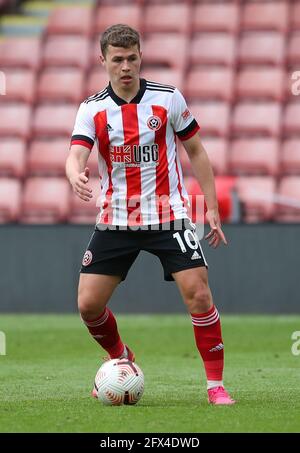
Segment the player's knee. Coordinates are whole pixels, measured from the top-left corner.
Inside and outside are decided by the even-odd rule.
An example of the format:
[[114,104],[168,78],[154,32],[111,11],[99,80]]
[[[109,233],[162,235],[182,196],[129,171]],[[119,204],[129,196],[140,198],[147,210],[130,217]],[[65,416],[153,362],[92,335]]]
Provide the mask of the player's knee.
[[84,320],[85,319],[92,319],[98,316],[100,311],[102,307],[99,307],[99,301],[98,301],[87,292],[85,291],[81,291],[78,295],[78,308],[80,313]]
[[186,300],[186,303],[190,312],[193,313],[203,313],[207,312],[210,308],[212,303],[211,293],[209,287],[206,285],[201,285],[196,288],[195,288],[190,292],[189,296]]

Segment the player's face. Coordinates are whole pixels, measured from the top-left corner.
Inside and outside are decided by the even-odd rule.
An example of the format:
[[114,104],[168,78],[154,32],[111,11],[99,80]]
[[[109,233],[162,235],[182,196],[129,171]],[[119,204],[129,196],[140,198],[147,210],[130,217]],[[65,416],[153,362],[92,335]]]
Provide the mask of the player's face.
[[136,45],[129,48],[116,47],[109,45],[107,51],[105,58],[101,57],[101,60],[107,71],[112,85],[123,90],[129,90],[136,87],[137,83],[139,83],[139,78],[141,62],[141,53]]

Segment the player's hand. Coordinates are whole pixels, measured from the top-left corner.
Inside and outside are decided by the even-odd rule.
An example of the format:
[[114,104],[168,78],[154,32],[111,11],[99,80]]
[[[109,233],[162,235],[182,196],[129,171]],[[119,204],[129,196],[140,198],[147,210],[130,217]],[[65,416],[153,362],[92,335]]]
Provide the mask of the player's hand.
[[71,185],[72,185],[74,191],[78,197],[85,201],[90,201],[93,195],[92,194],[92,190],[87,184],[89,180],[89,168],[86,167],[84,171],[77,176],[71,181]]
[[214,248],[218,247],[221,241],[226,245],[227,245],[227,241],[221,227],[221,224],[219,214],[217,209],[210,209],[212,210],[207,210],[206,215],[206,217],[209,223],[211,229],[210,231],[205,237],[206,240],[209,240],[209,246],[211,246]]

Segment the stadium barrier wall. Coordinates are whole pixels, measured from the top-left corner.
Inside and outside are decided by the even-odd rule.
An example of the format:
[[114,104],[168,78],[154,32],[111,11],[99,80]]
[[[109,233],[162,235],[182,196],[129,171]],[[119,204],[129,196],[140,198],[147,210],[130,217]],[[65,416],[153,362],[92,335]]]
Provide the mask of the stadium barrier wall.
[[[299,293],[300,275],[300,225],[257,224],[255,225],[225,225],[224,230],[230,245],[213,250],[208,247],[206,241],[202,241],[202,247],[209,265],[209,279],[215,303],[222,313],[300,313]],[[81,225],[42,226],[16,225],[1,225],[0,230],[1,260],[0,265],[0,312],[43,312],[77,312],[76,297],[80,265],[83,254],[93,231],[93,226]],[[109,305],[115,311],[121,313],[186,313],[185,307],[175,283],[165,282],[163,278],[163,270],[158,258],[142,251],[131,269],[125,281],[118,286]]]

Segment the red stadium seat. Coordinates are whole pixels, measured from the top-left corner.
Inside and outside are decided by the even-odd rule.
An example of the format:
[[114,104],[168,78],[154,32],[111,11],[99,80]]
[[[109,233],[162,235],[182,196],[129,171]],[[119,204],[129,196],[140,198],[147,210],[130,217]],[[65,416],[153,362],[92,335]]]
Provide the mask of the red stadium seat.
[[6,67],[25,68],[36,69],[40,66],[41,50],[41,43],[39,38],[25,37],[20,38],[8,38],[0,41],[0,67]]
[[23,177],[25,173],[26,157],[26,144],[23,140],[15,138],[7,139],[3,138],[0,142],[0,177],[5,176],[11,176],[19,178]]
[[48,68],[40,76],[37,90],[38,94],[38,102],[47,101],[57,101],[64,102],[62,101],[80,103],[83,99],[84,78],[84,74],[81,69],[75,68]]
[[275,219],[278,222],[300,222],[300,176],[287,176],[282,178],[279,184],[276,210]]
[[230,109],[229,104],[222,102],[216,102],[212,103],[191,103],[190,108],[192,112],[199,124],[200,128],[200,132],[201,136],[206,135],[212,135],[224,137],[228,135],[229,131]]
[[243,65],[260,65],[264,64],[281,65],[284,63],[285,55],[285,43],[284,36],[277,32],[250,32],[245,34],[240,38],[239,55],[239,63]]
[[35,176],[65,176],[65,167],[66,159],[69,153],[70,139],[66,138],[61,139],[45,140],[35,140],[31,142],[28,152],[28,174]]
[[227,173],[228,157],[228,141],[222,138],[209,137],[205,137],[202,139],[202,143],[207,153],[213,168],[215,175],[223,175]]
[[7,137],[18,137],[24,139],[28,139],[31,134],[31,109],[28,105],[21,103],[23,104],[14,104],[0,105],[0,137],[6,136]]
[[77,110],[78,112],[78,105],[57,105],[53,106],[38,106],[34,113],[33,122],[33,131],[35,138],[62,136],[71,137],[75,121]]
[[205,65],[212,64],[216,65],[219,64],[231,66],[235,63],[236,55],[236,41],[234,37],[228,33],[205,33],[198,35],[191,41],[190,56],[190,60],[193,65],[198,64]]
[[286,32],[289,25],[289,4],[284,0],[275,0],[261,3],[254,2],[246,3],[243,10],[241,21],[241,25],[244,30],[272,30],[282,32]]
[[109,81],[108,75],[100,66],[92,70],[89,74],[86,86],[86,89],[85,96],[90,96],[102,90],[108,85]]
[[190,15],[191,11],[189,5],[185,4],[178,4],[166,5],[160,4],[162,5],[146,5],[143,24],[144,28],[144,32],[148,33],[159,32],[171,32],[188,33],[190,28]]
[[185,91],[186,96],[192,99],[206,99],[213,100],[230,101],[232,100],[233,92],[234,74],[231,68],[223,67],[213,67],[209,68],[194,68],[189,72],[186,80]]
[[290,15],[291,21],[291,28],[294,30],[300,30],[300,1],[298,0],[291,4],[291,11]]
[[148,36],[143,43],[143,59],[144,67],[148,65],[155,66],[165,65],[171,68],[182,70],[184,69],[187,61],[188,45],[187,37],[175,33],[165,34],[159,33],[161,34],[153,34]]
[[71,209],[69,217],[69,223],[88,224],[95,224],[100,210],[100,202],[99,198],[101,191],[101,182],[98,176],[90,179],[88,183],[92,190],[93,198],[88,202],[82,200],[73,192],[71,199]]
[[35,101],[36,74],[33,70],[27,69],[5,69],[4,71],[6,79],[6,95],[1,97],[1,102],[24,102],[30,104],[34,103]]
[[290,37],[289,42],[288,40],[287,55],[287,61],[289,66],[295,66],[299,67],[300,61],[300,30],[298,31],[293,33]]
[[106,28],[112,25],[117,24],[126,24],[140,31],[141,25],[141,10],[139,6],[131,4],[125,5],[117,5],[113,6],[105,5],[99,7],[96,13],[96,17],[94,27],[94,32],[97,34],[104,32]]
[[282,145],[281,162],[281,173],[286,174],[295,175],[300,175],[300,138],[299,137],[295,138],[285,140]]
[[67,219],[69,214],[70,188],[68,181],[64,178],[44,178],[35,177],[27,179],[24,186],[23,207],[23,211],[21,219],[22,223],[56,223],[65,222]]
[[43,63],[47,66],[61,66],[66,67],[73,66],[81,68],[85,70],[89,64],[90,54],[90,42],[88,38],[83,36],[60,36],[50,35],[48,38],[44,47],[43,57],[44,57]]
[[237,178],[237,193],[241,203],[242,204],[243,220],[248,223],[254,223],[258,222],[269,221],[273,219],[275,206],[274,205],[274,198],[276,183],[274,178],[270,176],[259,177],[251,176],[241,176]]
[[280,133],[281,119],[281,105],[275,102],[261,103],[242,103],[235,106],[232,119],[232,130],[235,135],[248,134],[259,134],[273,136],[277,137]]
[[147,80],[156,82],[169,85],[173,85],[182,91],[183,89],[183,75],[184,77],[183,71],[178,69],[160,68],[153,68],[149,67],[141,71],[141,76]]
[[91,34],[92,30],[92,16],[93,12],[90,7],[82,7],[74,6],[72,7],[60,7],[53,10],[52,11],[48,18],[47,31],[48,34],[78,34],[87,36]]
[[21,193],[21,184],[19,180],[6,178],[0,178],[0,223],[6,223],[18,221],[20,215]]
[[284,96],[285,72],[280,68],[274,67],[276,68],[260,68],[244,69],[238,74],[237,81],[237,96],[239,100],[244,99],[272,100],[279,101],[283,100]]
[[[223,176],[217,176],[215,179],[217,198],[218,200],[220,217],[222,222],[230,222],[234,214],[234,203],[232,194],[235,188],[235,184],[236,182],[235,177]],[[203,214],[196,209],[197,203],[195,199],[195,195],[202,195],[203,193],[196,178],[192,176],[184,178],[185,186],[190,198],[191,208],[190,214],[192,218],[193,222],[199,223],[203,222],[203,218],[198,218]]]
[[254,138],[252,139],[242,139],[234,140],[231,144],[229,158],[229,172],[236,175],[271,175],[275,176],[278,174],[279,166],[279,142],[273,138]]
[[223,3],[213,4],[208,3],[204,4],[196,4],[192,12],[192,28],[194,32],[222,32],[237,33],[239,26],[239,5],[232,3]]
[[285,110],[284,109],[283,126],[283,133],[287,136],[291,134],[298,135],[300,134],[300,124],[299,120],[300,110],[300,102],[295,102],[297,103],[290,102],[292,103],[287,104]]

